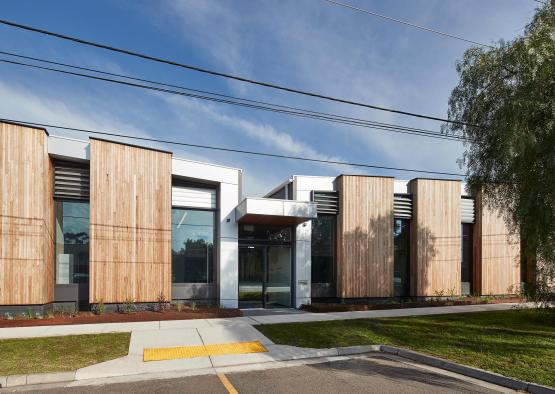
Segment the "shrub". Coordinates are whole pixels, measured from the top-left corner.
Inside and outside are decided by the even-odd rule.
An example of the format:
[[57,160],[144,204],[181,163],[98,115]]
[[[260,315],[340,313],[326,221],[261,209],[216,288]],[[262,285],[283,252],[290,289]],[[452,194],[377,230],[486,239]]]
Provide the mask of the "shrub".
[[46,313],[46,317],[49,319],[54,319],[54,314],[53,310],[48,310]]
[[4,315],[4,319],[7,320],[14,320],[14,316],[8,312],[5,312]]
[[162,312],[168,309],[169,308],[169,304],[164,295],[163,292],[160,292],[158,296],[157,303],[157,308],[159,312]]
[[197,305],[195,301],[192,301],[191,305],[191,309],[192,311],[196,311],[197,309]]
[[23,314],[23,316],[27,319],[33,319],[34,316],[33,311],[31,308],[28,308]]
[[126,314],[129,314],[135,312],[136,308],[136,307],[133,300],[134,299],[128,298],[123,302],[122,307],[122,312]]
[[94,306],[93,304],[92,312],[98,315],[105,313],[106,309],[106,307],[104,303],[102,298],[98,300]]
[[180,312],[183,310],[183,302],[182,300],[178,300],[175,303],[176,309],[179,313]]

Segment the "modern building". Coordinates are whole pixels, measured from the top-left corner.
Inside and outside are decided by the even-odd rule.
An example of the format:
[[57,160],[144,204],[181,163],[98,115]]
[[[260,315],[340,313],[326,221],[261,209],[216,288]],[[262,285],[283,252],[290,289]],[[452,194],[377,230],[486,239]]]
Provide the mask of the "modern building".
[[361,300],[373,298],[451,296],[465,294],[506,294],[515,292],[521,280],[518,240],[511,237],[501,217],[482,205],[479,196],[468,196],[461,181],[417,178],[406,182],[383,176],[341,175],[337,177],[294,176],[261,198],[242,197],[242,170],[173,157],[171,152],[95,138],[84,141],[49,135],[45,129],[0,122],[0,310],[42,309],[57,304],[71,304],[87,310],[94,303],[117,304],[126,302],[149,303],[165,300],[194,300],[229,307],[298,307],[316,300]]

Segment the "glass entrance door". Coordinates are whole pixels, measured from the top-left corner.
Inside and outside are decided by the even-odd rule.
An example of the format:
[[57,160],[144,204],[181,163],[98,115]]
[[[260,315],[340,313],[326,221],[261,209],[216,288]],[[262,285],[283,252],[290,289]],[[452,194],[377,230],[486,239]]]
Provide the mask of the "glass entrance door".
[[266,308],[279,307],[291,307],[291,248],[288,246],[242,246],[239,250],[239,306],[242,308],[251,308],[262,307]]
[[241,308],[252,308],[263,307],[264,296],[263,287],[264,271],[265,247],[257,246],[250,246],[246,247],[240,247],[239,252],[239,303]]

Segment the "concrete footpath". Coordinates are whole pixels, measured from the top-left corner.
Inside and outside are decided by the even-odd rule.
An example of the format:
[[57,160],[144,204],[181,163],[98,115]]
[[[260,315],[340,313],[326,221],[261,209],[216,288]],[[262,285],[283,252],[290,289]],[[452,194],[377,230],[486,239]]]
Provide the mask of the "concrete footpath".
[[255,315],[233,318],[160,321],[119,323],[111,323],[68,325],[0,328],[0,339],[45,337],[50,336],[93,334],[116,332],[127,332],[178,329],[193,329],[215,326],[253,325],[266,324],[293,323],[370,318],[416,316],[457,313],[479,312],[511,309],[523,305],[512,303],[495,304],[435,307],[397,309],[366,311],[321,313],[300,312],[288,313],[286,310],[278,314]]

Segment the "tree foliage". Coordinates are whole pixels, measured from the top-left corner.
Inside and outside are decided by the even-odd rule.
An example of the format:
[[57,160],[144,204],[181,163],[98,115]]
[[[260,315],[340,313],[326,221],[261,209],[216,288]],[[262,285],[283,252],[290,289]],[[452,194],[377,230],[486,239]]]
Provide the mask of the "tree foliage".
[[[501,42],[493,49],[478,48],[474,47],[467,50],[457,66],[460,82],[452,92],[449,102],[448,117],[453,123],[444,125],[445,132],[463,136],[468,140],[462,162],[467,168],[468,184],[473,192],[481,191],[485,203],[500,210],[513,231],[520,232],[524,241],[524,253],[529,256],[537,256],[551,272],[555,266],[555,0],[550,0],[539,8],[522,36],[510,42]],[[528,267],[535,269],[535,262]]]

